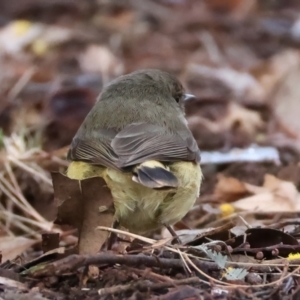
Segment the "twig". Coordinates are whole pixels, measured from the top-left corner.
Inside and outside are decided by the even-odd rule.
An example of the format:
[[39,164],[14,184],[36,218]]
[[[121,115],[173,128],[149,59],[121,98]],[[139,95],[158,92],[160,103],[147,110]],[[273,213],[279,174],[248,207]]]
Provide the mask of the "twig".
[[258,248],[250,248],[238,247],[233,249],[232,252],[232,253],[241,252],[256,253],[262,251],[271,251],[276,249],[280,250],[281,249],[287,249],[293,251],[300,251],[300,245],[290,245],[279,244],[271,246],[270,246]]
[[[6,195],[8,197],[13,201],[15,205],[16,205],[25,212],[28,213],[38,221],[42,223],[49,225],[50,222],[49,222],[40,215],[31,205],[25,198],[22,193],[19,193],[19,190],[14,188],[3,176],[0,176],[0,185],[1,189]],[[49,227],[50,226],[46,227],[49,228]]]
[[198,277],[191,277],[193,278],[189,278],[180,280],[174,280],[171,282],[166,282],[153,284],[149,284],[149,281],[140,281],[135,283],[131,283],[126,285],[119,285],[107,288],[103,288],[97,291],[100,296],[107,295],[118,294],[124,292],[136,290],[144,291],[151,290],[157,290],[165,288],[175,287],[179,285],[187,285],[198,284],[202,282]]
[[[172,268],[184,268],[184,265],[181,259],[175,259],[159,258],[150,256],[142,255],[115,255],[107,253],[100,253],[102,254],[90,255],[71,255],[67,257],[48,264],[38,270],[31,272],[28,269],[28,273],[35,277],[39,277],[55,275],[59,275],[70,272],[76,269],[84,266],[93,265],[111,265],[118,264],[130,266],[138,266],[143,265],[147,267]],[[199,260],[194,263],[200,268],[212,268],[216,270],[219,269],[215,263],[209,262],[204,262]]]
[[148,278],[152,280],[153,281],[167,282],[171,282],[174,280],[169,277],[165,275],[161,275],[153,272],[152,271],[150,268],[143,270],[142,270],[135,268],[132,267],[128,269],[139,275],[143,278]]
[[51,222],[41,222],[32,220],[26,217],[24,217],[20,215],[15,214],[6,210],[2,210],[1,212],[0,210],[0,215],[2,214],[6,216],[13,217],[11,218],[17,219],[24,223],[28,223],[29,224],[37,227],[43,230],[47,230],[48,231],[52,229],[53,225],[53,223]]
[[36,69],[35,67],[31,67],[23,74],[11,89],[8,95],[8,98],[10,102],[14,101],[19,94],[24,88],[28,83],[36,71]]
[[[216,234],[221,232],[225,232],[225,231],[233,228],[236,224],[232,221],[231,221],[227,223],[218,227],[210,229],[197,235],[193,240],[185,244],[188,245],[193,245],[200,241],[200,239],[203,239],[204,237],[208,237]],[[178,231],[179,235],[180,235],[181,231]]]
[[253,227],[240,215],[238,217],[244,224],[248,229]]
[[278,229],[282,228],[289,225],[300,225],[300,221],[299,218],[296,219],[283,221],[278,223],[272,224],[271,224],[268,226],[269,228]]
[[8,159],[16,165],[34,176],[38,177],[46,183],[52,186],[52,181],[48,178],[42,174],[33,169],[24,163],[18,160],[11,156],[8,156]]
[[[186,259],[194,268],[196,270],[202,275],[213,282],[214,282],[216,287],[220,287],[224,288],[225,287],[228,289],[244,288],[249,286],[247,284],[243,285],[239,284],[229,284],[213,278],[208,275],[198,268],[196,264],[185,254],[186,258]],[[295,270],[290,273],[287,274],[287,275],[280,277],[281,278],[272,282],[256,285],[254,286],[257,288],[261,288],[269,286],[277,286],[283,282],[286,279],[291,276],[295,274],[300,271],[300,266],[298,266]]]

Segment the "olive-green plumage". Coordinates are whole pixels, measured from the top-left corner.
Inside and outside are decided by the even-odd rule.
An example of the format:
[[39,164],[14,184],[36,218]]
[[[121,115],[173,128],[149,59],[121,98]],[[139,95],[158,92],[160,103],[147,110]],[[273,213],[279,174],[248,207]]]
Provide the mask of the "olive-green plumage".
[[181,219],[193,205],[199,193],[202,176],[199,164],[200,156],[198,147],[188,127],[184,117],[183,102],[185,96],[183,87],[177,79],[166,72],[151,69],[136,72],[122,76],[111,82],[100,95],[94,107],[87,116],[74,138],[67,157],[72,161],[67,172],[68,177],[80,180],[91,177],[98,176],[103,177],[112,193],[116,212],[115,217],[121,224],[133,232],[142,233],[164,225],[172,225]]

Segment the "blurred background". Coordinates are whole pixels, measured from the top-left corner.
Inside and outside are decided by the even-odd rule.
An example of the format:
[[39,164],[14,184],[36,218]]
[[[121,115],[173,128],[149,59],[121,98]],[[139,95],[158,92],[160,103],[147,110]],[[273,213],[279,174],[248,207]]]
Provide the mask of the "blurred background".
[[[300,148],[300,2],[295,0],[132,0],[82,0],[0,0],[0,7],[0,222],[0,241],[4,258],[13,258],[39,241],[41,231],[50,230],[55,213],[50,171],[64,171],[67,165],[65,156],[73,135],[94,103],[103,86],[116,76],[144,68],[159,68],[175,74],[196,98],[186,103],[186,112],[189,124],[202,151],[215,151],[225,153],[235,148],[246,149],[254,144],[260,147],[268,146],[279,153],[281,164],[276,163],[267,157],[260,158],[260,162],[235,162],[203,164],[205,180],[198,203],[183,221],[191,228],[211,226],[237,209],[228,204],[252,194],[239,186],[244,182],[259,186],[266,182],[266,174],[273,175],[272,191],[280,186],[282,180],[293,182],[298,189],[300,185],[299,157]],[[289,199],[272,197],[273,201],[282,201],[289,204],[287,211],[296,212],[295,199],[299,195],[296,189]],[[74,238],[66,234],[62,241],[66,244],[74,242]],[[246,206],[238,208],[251,211],[255,208]]]

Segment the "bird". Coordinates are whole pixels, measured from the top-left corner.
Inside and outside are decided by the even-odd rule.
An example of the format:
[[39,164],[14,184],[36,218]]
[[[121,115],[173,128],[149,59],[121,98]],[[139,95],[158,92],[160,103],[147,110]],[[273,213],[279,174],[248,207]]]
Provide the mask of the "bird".
[[143,234],[165,226],[174,235],[174,231],[171,226],[178,222],[184,217],[194,204],[199,195],[202,178],[202,173],[200,165],[200,151],[186,120],[184,110],[184,102],[192,96],[185,93],[183,86],[175,76],[167,72],[156,69],[144,69],[120,76],[113,80],[105,86],[72,140],[67,156],[70,163],[66,173],[69,178],[79,180],[97,176],[103,178],[112,194],[115,211],[115,219],[118,224],[126,228],[132,233]]

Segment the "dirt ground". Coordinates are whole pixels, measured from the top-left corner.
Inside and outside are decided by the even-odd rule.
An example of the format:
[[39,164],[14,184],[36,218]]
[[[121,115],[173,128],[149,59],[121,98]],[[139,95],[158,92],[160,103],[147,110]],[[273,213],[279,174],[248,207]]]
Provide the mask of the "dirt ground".
[[[300,299],[300,243],[299,217],[300,207],[300,50],[300,2],[295,0],[166,0],[116,1],[92,0],[84,1],[62,0],[1,0],[0,5],[0,248],[2,258],[0,269],[0,299],[159,299],[163,300],[230,299]],[[64,173],[68,164],[66,156],[71,140],[105,84],[120,75],[144,68],[159,68],[177,76],[194,99],[187,101],[185,105],[187,120],[201,151],[201,165],[204,177],[200,196],[192,210],[174,228],[182,243],[173,243],[167,230],[163,228],[146,236],[134,236],[122,229],[111,251],[103,249],[97,254],[78,254],[78,219],[82,218],[81,210],[73,207],[70,224],[52,224],[62,212],[56,202],[58,190],[53,172]],[[95,237],[106,237],[111,229],[101,229]],[[65,182],[60,192],[69,191],[72,184]],[[97,245],[94,238],[88,238],[90,244]]]

